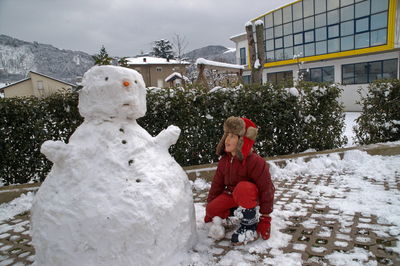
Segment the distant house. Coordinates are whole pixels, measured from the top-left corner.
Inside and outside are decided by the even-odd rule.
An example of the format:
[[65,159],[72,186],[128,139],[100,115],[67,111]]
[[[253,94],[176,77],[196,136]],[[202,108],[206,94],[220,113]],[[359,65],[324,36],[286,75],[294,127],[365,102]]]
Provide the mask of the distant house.
[[147,87],[157,87],[162,88],[170,86],[177,85],[177,77],[175,74],[175,82],[171,82],[171,80],[165,80],[168,78],[174,73],[179,73],[179,75],[183,75],[187,74],[186,67],[191,63],[184,61],[180,61],[169,59],[146,56],[142,57],[132,58],[127,58],[129,68],[135,69],[137,71],[142,74]]
[[27,78],[14,83],[8,85],[0,89],[0,91],[4,93],[4,98],[17,97],[34,96],[40,98],[46,97],[57,92],[64,92],[71,91],[75,86],[74,84],[68,83],[60,80],[34,71],[30,71]]

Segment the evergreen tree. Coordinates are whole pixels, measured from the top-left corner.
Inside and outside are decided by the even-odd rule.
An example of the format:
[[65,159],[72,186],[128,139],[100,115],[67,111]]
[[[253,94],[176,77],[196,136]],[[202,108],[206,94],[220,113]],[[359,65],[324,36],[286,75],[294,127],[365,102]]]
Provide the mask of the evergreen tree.
[[118,60],[118,65],[124,67],[128,67],[128,64],[127,57],[123,57]]
[[171,59],[175,58],[174,57],[172,48],[172,44],[167,40],[162,39],[154,42],[153,50],[154,56],[162,58]]
[[108,54],[104,46],[104,44],[100,50],[99,54],[97,54],[91,57],[95,60],[95,65],[111,65],[112,59]]

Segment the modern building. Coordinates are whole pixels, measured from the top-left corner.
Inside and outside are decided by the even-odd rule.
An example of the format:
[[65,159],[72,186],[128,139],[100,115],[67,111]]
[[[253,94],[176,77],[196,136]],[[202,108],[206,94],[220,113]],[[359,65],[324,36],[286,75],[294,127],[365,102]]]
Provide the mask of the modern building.
[[162,88],[170,86],[171,84],[169,81],[165,81],[169,76],[175,72],[185,75],[187,71],[186,68],[190,63],[185,61],[181,61],[169,59],[153,57],[149,56],[142,56],[144,57],[127,58],[128,66],[142,74],[144,80],[147,87],[157,87]]
[[55,93],[60,92],[67,92],[72,90],[75,86],[75,85],[40,73],[32,71],[31,70],[28,74],[27,78],[24,79],[1,88],[0,91],[4,93],[4,98],[15,97],[21,97],[34,96],[40,98],[46,97]]
[[[270,11],[250,21],[254,23],[260,19],[264,24],[264,32],[265,62],[263,72],[263,82],[278,83],[284,79],[292,79],[296,80],[300,77],[309,81],[338,83],[343,85],[342,99],[347,111],[358,111],[362,108],[355,102],[360,99],[357,91],[360,87],[365,88],[374,80],[384,78],[399,78],[400,38],[400,0],[300,0]],[[247,69],[244,73],[244,80],[249,79],[250,74],[247,38],[245,33],[230,38],[236,43],[237,64],[247,65]]]

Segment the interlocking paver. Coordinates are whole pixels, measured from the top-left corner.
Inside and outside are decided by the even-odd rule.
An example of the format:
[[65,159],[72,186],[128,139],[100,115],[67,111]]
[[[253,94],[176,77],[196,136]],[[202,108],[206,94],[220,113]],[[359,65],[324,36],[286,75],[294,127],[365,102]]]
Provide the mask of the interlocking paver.
[[[276,189],[274,213],[296,213],[284,219],[285,227],[280,231],[291,236],[289,244],[281,250],[285,253],[293,255],[298,254],[304,265],[329,265],[329,261],[326,256],[335,252],[345,253],[357,248],[369,251],[369,260],[374,261],[379,265],[400,265],[400,255],[392,250],[397,244],[397,239],[400,234],[400,230],[392,225],[381,222],[379,218],[373,215],[367,216],[360,213],[350,214],[344,213],[329,206],[329,200],[335,198],[344,198],[349,189],[344,185],[336,184],[332,175],[327,174],[319,176],[306,175],[275,182]],[[31,238],[29,232],[29,213],[23,213],[0,223],[0,265],[30,265],[34,259],[34,249],[31,244]],[[252,253],[245,249],[238,247],[232,247],[229,240],[233,230],[232,228],[223,240],[217,241],[211,245],[210,251],[217,262],[223,259],[228,252],[237,252],[246,253],[246,259],[256,265],[274,256],[269,249],[262,253]],[[377,182],[373,178],[365,177],[371,184],[384,187],[385,191],[399,191],[400,185],[400,172],[393,182]],[[194,191],[194,202],[200,204],[205,204],[208,190]],[[334,190],[326,190],[314,191],[317,185],[329,187]]]

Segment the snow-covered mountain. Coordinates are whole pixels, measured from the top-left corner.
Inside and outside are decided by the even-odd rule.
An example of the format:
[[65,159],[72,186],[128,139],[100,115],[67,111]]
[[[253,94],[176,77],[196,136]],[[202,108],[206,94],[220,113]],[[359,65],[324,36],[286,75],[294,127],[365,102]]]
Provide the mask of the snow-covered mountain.
[[212,45],[197,49],[196,49],[185,54],[184,57],[194,61],[198,58],[203,58],[215,61],[223,62],[228,63],[235,63],[235,49],[229,48],[224,47],[224,46],[215,45]]
[[62,50],[47,44],[33,43],[20,40],[4,35],[0,35],[0,83],[11,83],[25,78],[28,72],[32,70],[41,73],[72,83],[76,83],[78,77],[83,75],[90,67],[94,65],[94,61],[90,55],[84,52],[67,50]]

